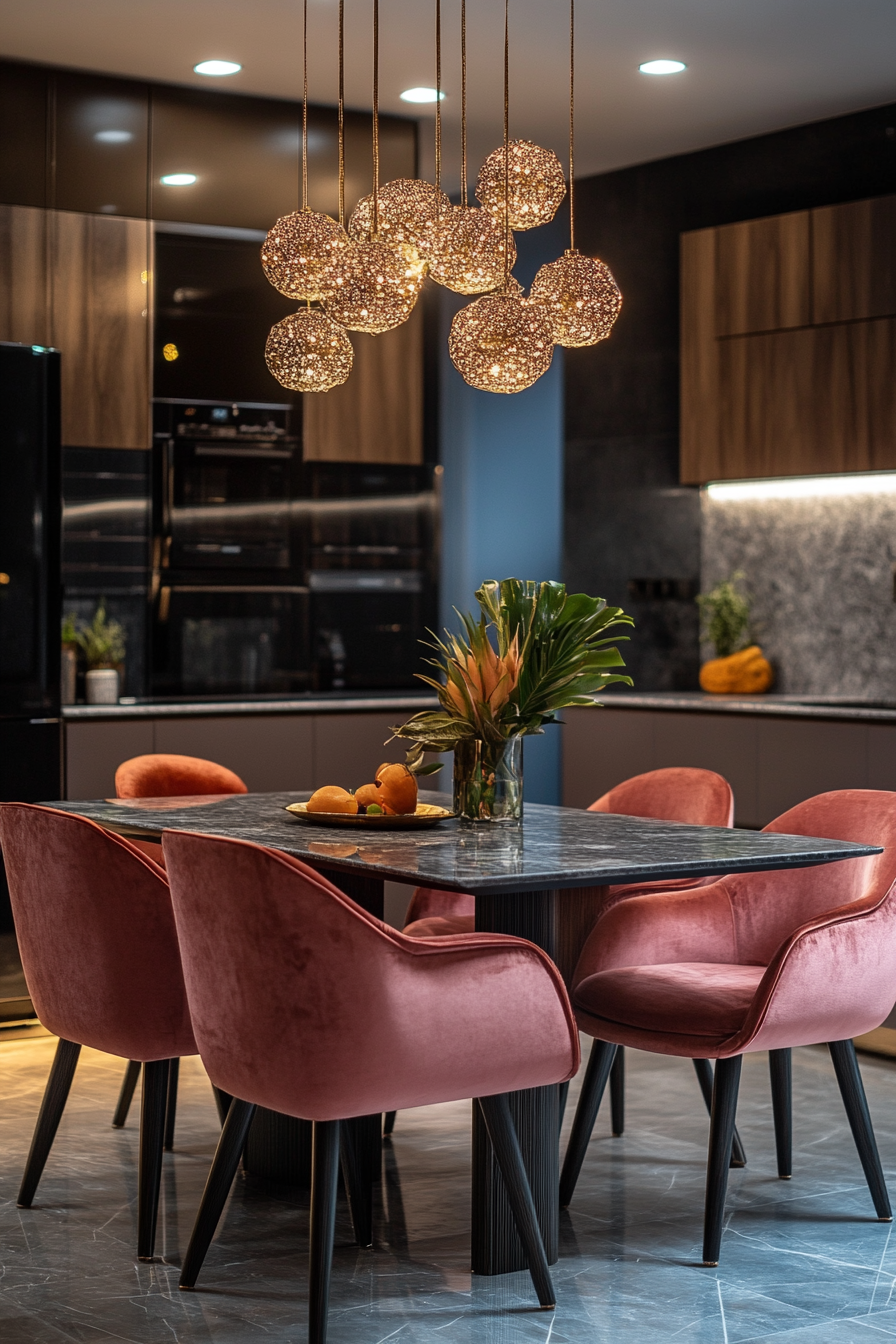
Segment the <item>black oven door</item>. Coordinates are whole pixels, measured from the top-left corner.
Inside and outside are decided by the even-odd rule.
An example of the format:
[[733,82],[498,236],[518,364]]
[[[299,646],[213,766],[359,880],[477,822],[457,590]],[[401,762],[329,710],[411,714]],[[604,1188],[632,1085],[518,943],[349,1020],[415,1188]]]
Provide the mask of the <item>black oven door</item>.
[[309,590],[300,586],[180,584],[160,587],[155,621],[153,690],[155,695],[224,696],[247,694],[288,694],[309,690],[312,678],[309,645]]
[[323,571],[310,572],[316,689],[421,689],[414,673],[423,669],[420,641],[426,637],[426,626],[431,620],[431,596],[419,571]]

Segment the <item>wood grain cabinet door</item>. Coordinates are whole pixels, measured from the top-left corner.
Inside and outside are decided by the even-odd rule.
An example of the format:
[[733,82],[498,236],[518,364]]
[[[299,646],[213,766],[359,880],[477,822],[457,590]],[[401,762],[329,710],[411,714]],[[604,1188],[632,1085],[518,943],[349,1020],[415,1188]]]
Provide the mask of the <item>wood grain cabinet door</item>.
[[148,223],[119,217],[63,212],[48,213],[51,323],[52,342],[62,353],[62,443],[90,447],[144,448],[149,446],[149,296]]
[[812,210],[812,261],[813,319],[815,323],[842,322],[896,316],[896,196],[892,195]]
[[46,212],[42,209],[11,205],[0,205],[0,340],[31,345],[51,345],[48,292]]
[[803,326],[811,322],[810,243],[810,212],[803,211],[724,226],[716,229],[715,335],[719,337],[742,335]]

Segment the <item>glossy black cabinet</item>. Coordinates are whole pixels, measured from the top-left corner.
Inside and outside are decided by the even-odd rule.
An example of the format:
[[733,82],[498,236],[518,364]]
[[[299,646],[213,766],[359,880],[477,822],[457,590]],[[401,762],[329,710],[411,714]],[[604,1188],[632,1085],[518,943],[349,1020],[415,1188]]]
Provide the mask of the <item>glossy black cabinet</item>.
[[63,72],[55,75],[55,177],[52,205],[61,210],[140,217],[146,216],[149,137],[149,87],[134,82]]
[[47,127],[49,76],[47,70],[41,67],[0,61],[0,184],[0,203],[42,207],[47,206],[47,184],[49,172],[47,149]]

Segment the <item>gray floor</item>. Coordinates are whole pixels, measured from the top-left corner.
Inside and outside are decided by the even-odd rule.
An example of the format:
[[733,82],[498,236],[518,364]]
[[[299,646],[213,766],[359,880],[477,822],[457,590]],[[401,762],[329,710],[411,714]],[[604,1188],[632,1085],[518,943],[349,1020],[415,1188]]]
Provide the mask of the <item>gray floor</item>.
[[[765,1055],[747,1057],[738,1120],[750,1159],[746,1171],[732,1173],[728,1220],[719,1270],[698,1268],[707,1123],[688,1063],[629,1053],[628,1133],[612,1140],[602,1113],[572,1209],[562,1220],[562,1256],[554,1271],[559,1301],[554,1314],[537,1311],[526,1274],[472,1280],[468,1267],[469,1105],[460,1103],[399,1114],[393,1143],[385,1146],[383,1190],[375,1251],[354,1249],[344,1208],[339,1208],[329,1344],[433,1344],[523,1344],[538,1341],[632,1344],[656,1340],[727,1344],[775,1339],[785,1344],[866,1344],[896,1333],[896,1239],[875,1218],[844,1119],[826,1050],[797,1051],[795,1066],[796,1159],[794,1180],[783,1184],[775,1175]],[[307,1203],[302,1194],[248,1178],[239,1181],[195,1294],[177,1292],[178,1270],[218,1129],[209,1087],[197,1061],[184,1061],[176,1149],[165,1161],[157,1263],[135,1263],[136,1108],[127,1129],[113,1132],[109,1123],[123,1067],[118,1060],[86,1051],[34,1209],[17,1211],[14,1196],[54,1044],[48,1039],[0,1043],[0,1339],[5,1344],[109,1344],[234,1344],[304,1340]],[[886,1170],[896,1190],[896,1064],[865,1056],[863,1068]]]

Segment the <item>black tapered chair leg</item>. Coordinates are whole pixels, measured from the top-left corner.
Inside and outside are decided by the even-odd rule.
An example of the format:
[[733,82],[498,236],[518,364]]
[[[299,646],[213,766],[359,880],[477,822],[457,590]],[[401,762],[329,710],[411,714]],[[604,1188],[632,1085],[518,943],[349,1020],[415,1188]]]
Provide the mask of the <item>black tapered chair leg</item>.
[[234,1181],[248,1131],[256,1110],[255,1104],[232,1098],[227,1112],[222,1132],[202,1196],[187,1251],[183,1263],[179,1284],[180,1289],[192,1289],[196,1282]]
[[560,1181],[560,1207],[567,1207],[571,1201],[617,1049],[616,1045],[594,1039],[562,1169]]
[[703,1260],[704,1266],[716,1266],[719,1260],[725,1201],[734,1132],[737,1101],[742,1065],[742,1055],[717,1060],[714,1073],[705,1205]]
[[57,1047],[42,1101],[17,1200],[18,1207],[27,1208],[31,1205],[56,1133],[69,1093],[82,1045],[59,1038]]
[[308,1344],[326,1344],[328,1304],[334,1238],[341,1126],[338,1120],[314,1121],[312,1135],[312,1167],[309,1266],[309,1315]]
[[213,1085],[213,1092],[217,1111],[220,1123],[223,1130],[232,1100],[230,1095]]
[[882,1221],[892,1221],[891,1207],[855,1050],[852,1039],[828,1043],[842,1098],[859,1156],[878,1217]]
[[511,1113],[507,1094],[499,1094],[477,1099],[505,1186],[517,1230],[526,1253],[529,1270],[540,1305],[546,1308],[555,1306],[556,1298],[534,1204],[520,1149],[518,1137]]
[[393,1133],[394,1129],[397,1111],[386,1112],[384,1117],[383,1132],[384,1137],[389,1136]]
[[778,1175],[780,1179],[790,1180],[792,1172],[792,1052],[788,1047],[769,1051],[769,1065]]
[[173,1150],[174,1134],[176,1119],[180,1059],[176,1058],[170,1061],[164,1132],[164,1150],[169,1151]]
[[170,1060],[148,1061],[143,1065],[138,1183],[138,1235],[137,1258],[142,1261],[153,1260],[157,1222]]
[[369,1164],[364,1163],[359,1152],[359,1136],[353,1121],[342,1122],[340,1144],[340,1162],[356,1240],[361,1248],[369,1248],[373,1242],[373,1189],[367,1168]]
[[562,1129],[566,1108],[567,1106],[570,1083],[568,1081],[558,1085],[558,1134]]
[[[693,1059],[693,1063],[707,1111],[711,1116],[712,1110],[713,1070],[710,1061],[706,1059]],[[735,1127],[732,1145],[732,1152],[730,1165],[735,1168],[741,1168],[747,1165],[745,1150],[736,1127]]]
[[125,1125],[142,1066],[139,1061],[128,1061],[112,1123],[113,1127],[121,1128]]
[[625,1119],[625,1056],[624,1047],[619,1046],[610,1073],[611,1125],[611,1130],[614,1137],[620,1136],[624,1133]]

